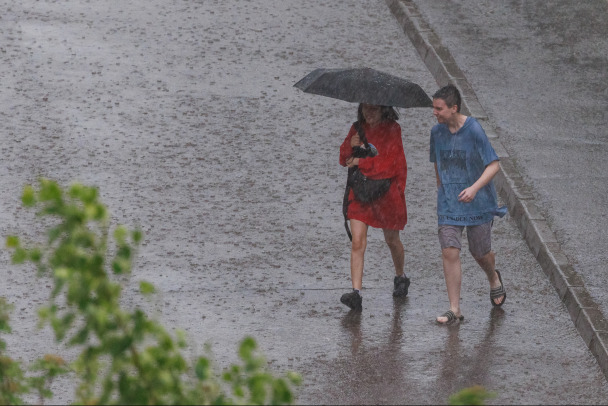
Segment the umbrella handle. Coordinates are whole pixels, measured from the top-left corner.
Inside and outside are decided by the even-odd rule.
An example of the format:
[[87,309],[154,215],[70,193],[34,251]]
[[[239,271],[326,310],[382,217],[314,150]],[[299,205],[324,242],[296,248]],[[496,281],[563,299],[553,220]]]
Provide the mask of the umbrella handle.
[[369,150],[369,144],[366,137],[365,132],[360,122],[358,121],[357,121],[353,123],[353,125],[357,131],[359,135],[360,139],[364,144],[367,150],[368,148]]

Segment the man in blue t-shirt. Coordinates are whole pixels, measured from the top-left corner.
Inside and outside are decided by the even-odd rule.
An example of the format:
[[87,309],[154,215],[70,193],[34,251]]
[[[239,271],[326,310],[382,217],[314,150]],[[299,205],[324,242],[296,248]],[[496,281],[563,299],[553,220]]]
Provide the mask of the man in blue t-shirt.
[[434,163],[437,182],[438,235],[442,251],[442,258],[450,309],[436,319],[438,323],[444,324],[464,319],[459,306],[462,274],[460,256],[462,233],[466,226],[469,251],[486,274],[490,285],[490,298],[493,306],[502,306],[507,298],[500,273],[495,268],[495,255],[491,248],[491,230],[494,216],[505,216],[506,207],[498,207],[496,191],[492,179],[499,170],[499,159],[481,126],[475,118],[466,116],[460,113],[461,97],[457,88],[451,84],[442,88],[433,95],[433,111],[438,123],[431,129],[430,150],[430,161]]

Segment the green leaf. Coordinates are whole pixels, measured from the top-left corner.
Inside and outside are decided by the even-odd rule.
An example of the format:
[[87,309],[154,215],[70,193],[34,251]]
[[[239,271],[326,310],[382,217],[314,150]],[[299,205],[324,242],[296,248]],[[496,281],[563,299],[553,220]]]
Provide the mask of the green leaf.
[[21,200],[22,200],[23,205],[26,207],[31,207],[35,205],[36,201],[35,191],[33,187],[30,185],[28,185],[24,187],[24,188]]
[[56,269],[55,268],[54,274],[55,278],[63,280],[67,280],[70,275],[70,270],[64,267],[60,267]]
[[128,245],[124,245],[120,247],[119,247],[116,256],[117,254],[117,257],[127,260],[131,258],[131,249]]
[[45,179],[41,179],[41,185],[42,187],[39,193],[40,200],[45,201],[61,201],[62,197],[62,191],[59,186],[55,181]]
[[79,194],[79,197],[83,203],[87,204],[91,204],[97,201],[98,192],[97,188],[93,187],[88,187],[84,186],[81,190]]
[[211,374],[211,365],[209,360],[203,357],[199,357],[197,361],[195,368],[195,372],[198,379],[202,381],[209,379],[209,378]]
[[140,230],[136,230],[132,232],[132,238],[135,243],[140,243],[143,237],[143,232]]
[[495,393],[486,391],[484,387],[480,385],[474,385],[474,386],[462,389],[462,390],[450,396],[448,402],[449,405],[485,405],[485,400],[494,398],[496,395]]
[[30,250],[29,255],[31,261],[35,263],[40,262],[40,261],[42,257],[42,253],[39,248],[38,250],[37,248],[35,249]]
[[302,381],[302,379],[301,375],[297,373],[292,371],[288,371],[287,373],[287,377],[293,385],[301,385]]
[[8,236],[6,240],[6,247],[9,248],[15,248],[19,246],[20,244],[19,238],[16,236]]
[[119,274],[127,273],[130,269],[130,265],[129,261],[127,261],[120,259],[115,259],[112,263],[112,268],[114,272],[114,273]]
[[249,336],[244,338],[241,344],[239,350],[239,354],[241,358],[245,360],[249,360],[252,356],[253,351],[256,349],[257,345],[256,341],[251,337]]
[[15,264],[20,264],[24,263],[27,258],[27,252],[25,249],[21,248],[17,248],[14,252],[12,258],[12,262]]
[[127,228],[121,225],[116,228],[114,232],[114,238],[115,238],[117,242],[122,243],[125,241],[127,234]]
[[155,288],[153,284],[150,283],[145,281],[141,281],[140,284],[140,293],[144,294],[145,295],[151,294],[155,292]]

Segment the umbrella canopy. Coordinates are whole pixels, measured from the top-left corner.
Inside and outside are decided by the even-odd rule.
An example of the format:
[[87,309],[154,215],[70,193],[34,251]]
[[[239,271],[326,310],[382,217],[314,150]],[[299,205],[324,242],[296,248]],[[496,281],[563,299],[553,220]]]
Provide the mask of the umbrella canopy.
[[432,101],[420,86],[408,80],[369,68],[335,69],[327,69],[321,68],[313,71],[297,82],[294,86],[308,93],[325,96],[350,102],[407,108],[422,107],[432,107]]

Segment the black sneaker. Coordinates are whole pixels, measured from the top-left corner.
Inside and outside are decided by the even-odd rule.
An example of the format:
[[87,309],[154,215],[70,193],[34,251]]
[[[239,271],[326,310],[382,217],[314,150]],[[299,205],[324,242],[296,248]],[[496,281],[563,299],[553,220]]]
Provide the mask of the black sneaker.
[[352,292],[342,295],[340,299],[341,303],[342,303],[354,310],[358,310],[358,311],[362,310],[362,298],[358,291],[354,290]]
[[393,296],[396,297],[403,297],[407,296],[409,287],[410,285],[410,279],[404,276],[395,276],[394,281],[394,287]]

